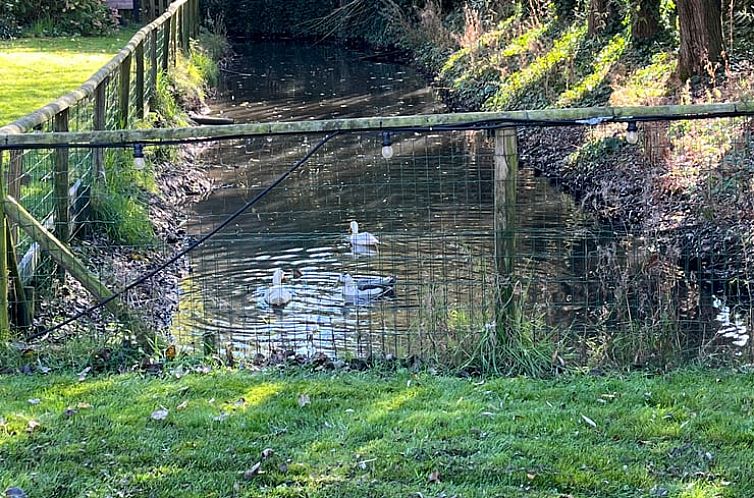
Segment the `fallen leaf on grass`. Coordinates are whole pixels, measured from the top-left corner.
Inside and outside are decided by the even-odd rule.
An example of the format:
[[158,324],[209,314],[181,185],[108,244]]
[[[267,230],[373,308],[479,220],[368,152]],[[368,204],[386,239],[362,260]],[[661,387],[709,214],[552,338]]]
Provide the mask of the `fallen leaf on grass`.
[[536,478],[536,474],[532,473],[527,473],[526,476],[529,481],[534,480]]
[[86,367],[86,368],[77,374],[79,382],[82,382],[87,379],[86,378],[88,374],[91,370],[91,367]]
[[249,480],[253,479],[259,472],[261,468],[261,462],[256,462],[250,469],[246,470],[243,474],[243,479],[248,481]]
[[159,421],[165,420],[168,416],[169,412],[166,408],[162,407],[161,408],[152,412],[151,417],[152,420]]
[[28,421],[27,428],[27,432],[31,433],[32,432],[39,428],[42,425],[37,421],[32,419]]
[[429,474],[428,478],[428,482],[431,483],[439,483],[440,481],[440,475],[439,471],[434,471]]
[[222,422],[226,420],[229,416],[230,415],[226,412],[222,412],[220,415],[213,417],[213,421]]
[[582,414],[581,416],[584,421],[590,426],[593,428],[597,429],[597,424],[590,418]]
[[28,399],[28,403],[32,405],[37,405],[41,403],[41,400],[37,398],[33,398],[35,399]]
[[303,407],[311,403],[310,396],[306,394],[301,394],[298,399],[298,406]]
[[91,409],[92,407],[92,405],[88,403],[82,402],[81,402],[77,404],[77,408],[80,409],[84,410],[85,409]]
[[188,404],[188,400],[186,400],[177,405],[176,409],[177,411],[181,411],[187,408]]

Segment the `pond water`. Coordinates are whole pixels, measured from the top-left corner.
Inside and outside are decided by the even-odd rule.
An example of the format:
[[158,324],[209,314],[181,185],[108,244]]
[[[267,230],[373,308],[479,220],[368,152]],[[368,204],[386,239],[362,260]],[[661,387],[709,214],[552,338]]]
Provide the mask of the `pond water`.
[[[482,131],[444,133],[396,133],[392,137],[395,156],[387,161],[380,156],[381,138],[375,133],[350,134],[335,138],[268,196],[191,256],[192,271],[183,282],[182,310],[175,331],[197,344],[202,336],[233,345],[237,353],[250,354],[285,348],[301,353],[351,354],[361,356],[376,352],[404,355],[419,353],[452,354],[452,348],[468,347],[463,337],[494,322],[493,147]],[[644,303],[653,284],[628,286],[618,299],[632,302],[623,312],[613,304],[622,276],[648,258],[644,242],[620,236],[581,211],[572,199],[523,166],[518,176],[516,277],[531,321],[543,330],[586,330],[596,324],[620,321]],[[361,53],[336,46],[280,42],[259,42],[236,47],[238,54],[225,72],[222,89],[212,108],[213,114],[232,118],[237,122],[276,121],[443,112],[442,102],[420,75],[406,66],[373,60]],[[207,199],[193,206],[189,231],[197,235],[211,229],[273,181],[322,138],[302,135],[254,138],[216,144],[205,154],[216,189]],[[389,295],[360,306],[345,303],[341,275],[396,277],[396,283]],[[378,252],[353,251],[348,238],[350,222],[354,220],[381,240]],[[293,297],[283,309],[269,308],[263,300],[277,268],[285,272],[284,286]],[[699,299],[691,292],[673,296],[675,318],[692,324],[706,323],[695,306],[681,307],[676,301]]]

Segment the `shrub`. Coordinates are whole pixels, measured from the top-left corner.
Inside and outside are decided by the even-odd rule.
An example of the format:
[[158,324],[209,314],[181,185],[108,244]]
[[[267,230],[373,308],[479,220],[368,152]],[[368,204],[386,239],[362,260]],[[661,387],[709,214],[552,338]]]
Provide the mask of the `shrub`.
[[18,35],[20,31],[17,16],[17,0],[0,0],[0,39],[7,39],[12,38]]
[[113,32],[117,27],[117,15],[109,8],[104,0],[6,0],[6,3],[13,4],[13,11],[16,22],[22,29],[26,29],[29,34],[37,36],[68,36],[73,35],[92,36],[105,35]]

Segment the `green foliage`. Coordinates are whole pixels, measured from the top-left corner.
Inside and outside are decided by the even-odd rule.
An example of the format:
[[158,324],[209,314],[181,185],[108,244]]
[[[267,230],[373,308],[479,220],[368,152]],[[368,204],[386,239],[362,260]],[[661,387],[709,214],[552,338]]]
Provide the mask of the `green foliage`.
[[[192,496],[289,497],[331,498],[433,496],[539,498],[563,496],[641,498],[660,495],[675,498],[742,498],[754,495],[751,473],[754,375],[720,370],[712,372],[690,369],[667,375],[568,376],[550,380],[511,378],[464,379],[398,372],[337,373],[218,371],[204,374],[170,363],[171,376],[138,375],[90,376],[80,383],[76,371],[45,376],[7,375],[0,377],[0,489],[17,486],[36,496]],[[163,407],[168,410],[165,420],[154,420],[150,414]],[[261,472],[246,472],[259,461]]]
[[69,36],[73,35],[98,36],[110,34],[117,29],[117,17],[108,7],[104,0],[6,0],[3,5],[7,10],[5,16],[13,18],[17,26],[23,31],[26,36]]
[[143,245],[152,242],[154,238],[154,232],[149,218],[147,192],[155,190],[154,177],[150,167],[140,170],[135,169],[133,159],[127,151],[112,151],[106,154],[105,169],[105,178],[96,183],[92,193],[91,210],[95,226],[99,226],[115,242],[128,245]]
[[17,36],[20,32],[20,28],[15,10],[17,0],[0,0],[0,39],[9,39]]
[[[195,83],[203,87],[210,87],[215,86],[218,82],[220,73],[217,59],[213,57],[213,52],[204,48],[203,41],[215,40],[209,37],[201,41],[192,41],[191,50],[190,50],[188,63],[191,67],[196,68],[198,75],[198,79]],[[215,47],[212,51],[221,50],[221,48]]]
[[[151,111],[150,124],[157,127],[163,127],[167,128],[176,127],[184,127],[188,125],[187,116],[185,110],[181,107],[176,98],[176,90],[173,85],[171,76],[163,71],[159,71],[156,86],[155,103],[154,107]],[[167,148],[158,148],[158,150],[164,150]]]

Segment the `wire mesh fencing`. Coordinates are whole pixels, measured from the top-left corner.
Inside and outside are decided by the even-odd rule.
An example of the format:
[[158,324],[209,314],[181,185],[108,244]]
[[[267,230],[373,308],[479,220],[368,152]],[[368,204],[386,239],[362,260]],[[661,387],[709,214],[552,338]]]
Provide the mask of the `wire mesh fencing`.
[[[198,0],[181,0],[168,7],[168,2],[150,2],[148,11],[151,18],[167,11],[165,15],[139,31],[124,50],[80,88],[49,105],[12,123],[0,127],[0,133],[86,132],[96,130],[114,130],[138,126],[157,102],[158,82],[176,63],[179,50],[188,51],[191,37],[198,34]],[[104,148],[0,150],[5,192],[20,203],[41,226],[52,232],[65,243],[80,236],[82,231],[92,219],[115,217],[115,222],[99,221],[110,227],[117,226],[117,212],[140,208],[134,199],[129,203],[126,198],[133,195],[134,189],[125,185],[130,182],[136,187],[150,187],[133,176],[121,178],[124,157],[121,151]],[[46,251],[17,225],[11,228],[7,245],[11,248],[12,272],[16,272],[19,283],[13,297],[16,301],[33,303],[42,297],[42,308],[62,274]],[[105,230],[118,241],[124,238]],[[181,16],[182,23],[175,23],[174,16]],[[114,196],[113,192],[126,192],[125,196]],[[28,320],[21,320],[24,326],[28,326]]]
[[[154,334],[186,351],[223,352],[248,359],[284,353],[303,356],[428,358],[450,365],[470,364],[488,348],[513,343],[546,352],[552,364],[595,364],[606,361],[640,365],[714,353],[729,358],[750,357],[751,302],[749,256],[754,168],[751,119],[728,119],[640,123],[639,144],[625,143],[625,125],[608,124],[577,128],[540,127],[516,131],[395,131],[388,135],[373,132],[342,134],[321,145],[321,135],[287,135],[216,140],[197,147],[146,145],[147,168],[136,169],[131,146],[108,152],[119,159],[113,174],[141,187],[128,195],[103,199],[113,210],[89,204],[72,250],[102,285],[115,292],[127,288],[116,300]],[[70,275],[64,279],[51,266],[35,268],[32,281],[53,280],[37,297],[37,332],[96,303]],[[99,337],[122,337],[109,314],[98,309],[52,334],[95,334]],[[316,146],[322,147],[267,195],[248,205]],[[199,245],[195,243],[232,217],[232,222]],[[128,237],[154,227],[156,237]],[[55,151],[34,151],[40,162]]]

